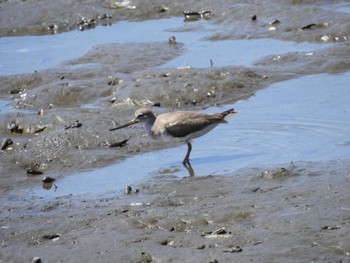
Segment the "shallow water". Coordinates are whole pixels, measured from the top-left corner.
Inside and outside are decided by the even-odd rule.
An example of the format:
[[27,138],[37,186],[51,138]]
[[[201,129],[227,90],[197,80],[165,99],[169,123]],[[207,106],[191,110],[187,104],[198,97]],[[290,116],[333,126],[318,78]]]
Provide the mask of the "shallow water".
[[180,56],[164,64],[164,68],[189,66],[202,68],[211,66],[210,61],[211,59],[214,67],[233,65],[251,66],[254,61],[266,56],[291,52],[306,52],[329,47],[331,43],[316,43],[284,41],[272,39],[239,40],[203,41],[213,25],[209,21],[203,20],[187,24],[179,16],[160,20],[151,20],[139,22],[119,22],[110,26],[99,26],[92,30],[82,31],[73,31],[55,35],[33,36],[0,37],[0,75],[6,75],[26,73],[43,70],[58,66],[63,62],[83,55],[89,51],[93,46],[112,43],[136,43],[159,42],[167,42],[169,36],[174,35],[179,43],[184,44],[186,52]]
[[206,68],[211,66],[211,60],[214,67],[222,67],[230,65],[237,65],[249,67],[253,66],[255,61],[266,56],[283,54],[291,52],[308,52],[323,48],[329,47],[332,44],[321,44],[302,42],[303,43],[298,43],[290,41],[285,41],[273,39],[245,39],[241,40],[232,40],[210,41],[202,41],[193,45],[187,45],[188,51],[182,55],[173,59],[162,66],[167,68],[174,67],[188,66],[198,68]]
[[[238,110],[239,114],[228,118],[229,124],[219,126],[211,132],[200,138],[194,140],[191,156],[191,163],[196,175],[219,174],[233,172],[245,167],[261,166],[299,161],[317,161],[343,159],[348,159],[350,155],[350,109],[348,105],[350,94],[348,83],[350,72],[341,74],[333,75],[322,74],[307,76],[274,84],[270,87],[257,93],[254,97],[222,108],[210,108],[205,111],[211,113],[233,107]],[[28,193],[41,197],[52,197],[70,194],[99,193],[110,191],[121,192],[125,185],[132,185],[150,175],[169,174],[181,177],[189,175],[187,171],[180,163],[186,152],[186,145],[174,148],[140,154],[119,163],[106,167],[61,178],[56,183],[58,187],[57,191],[46,191],[39,187],[31,188]]]
[[[348,81],[350,73],[336,75],[315,75],[278,83],[258,93],[248,100],[239,102],[233,105],[227,105],[221,109],[209,108],[205,112],[214,112],[232,107],[237,108],[241,113],[229,118],[229,124],[220,126],[205,136],[194,141],[191,162],[196,175],[203,175],[232,172],[244,167],[283,163],[302,160],[327,160],[347,158],[350,152],[349,124],[350,120],[347,104],[349,98]],[[167,42],[169,36],[174,35],[179,43],[184,44],[185,53],[160,66],[166,68],[187,66],[205,68],[212,66],[216,67],[237,65],[252,67],[256,61],[266,56],[283,54],[291,52],[310,52],[335,45],[334,43],[316,43],[284,41],[274,39],[206,40],[213,26],[210,21],[202,20],[196,22],[186,23],[179,16],[165,19],[136,22],[121,22],[105,27],[100,26],[83,32],[73,31],[56,35],[7,37],[0,38],[0,75],[26,73],[58,67],[63,62],[83,55],[96,45],[111,43],[154,42]],[[132,184],[150,175],[169,174],[180,176],[188,176],[188,172],[180,163],[186,151],[186,145],[174,148],[137,155],[122,162],[103,168],[59,178],[56,182],[58,189],[47,191],[38,186],[26,192],[38,197],[53,197],[71,194],[98,193],[109,191],[122,191],[125,185]],[[12,111],[6,101],[0,101],[0,113]],[[87,108],[96,107],[91,104],[85,104]],[[72,68],[82,66],[75,64]]]

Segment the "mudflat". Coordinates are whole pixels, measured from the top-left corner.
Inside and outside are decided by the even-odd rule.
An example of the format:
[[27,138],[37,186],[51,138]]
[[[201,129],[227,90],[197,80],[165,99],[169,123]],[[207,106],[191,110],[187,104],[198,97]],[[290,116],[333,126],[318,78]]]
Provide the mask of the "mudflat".
[[[1,75],[0,99],[9,101],[15,110],[0,112],[0,134],[3,148],[0,153],[0,191],[1,198],[0,225],[1,241],[0,262],[29,262],[38,256],[44,262],[332,262],[350,262],[350,204],[349,200],[350,164],[348,158],[318,162],[302,160],[291,163],[254,168],[248,167],[233,173],[180,178],[170,171],[158,174],[132,186],[138,193],[124,194],[122,189],[102,194],[71,195],[46,199],[28,195],[27,189],[40,184],[44,175],[56,178],[91,169],[97,169],[137,154],[173,146],[162,142],[147,143],[143,138],[144,131],[139,127],[118,133],[111,133],[108,129],[129,120],[135,109],[142,107],[154,107],[160,112],[175,110],[200,110],[217,105],[223,105],[249,98],[257,91],[279,81],[320,73],[336,74],[350,70],[349,53],[350,22],[345,1],[334,1],[332,6],[326,1],[275,1],[261,5],[252,1],[241,3],[202,1],[177,2],[121,1],[87,1],[83,4],[73,1],[0,1],[0,35],[4,37],[13,36],[59,34],[76,30],[92,30],[100,26],[110,26],[119,21],[142,21],[182,16],[184,11],[210,11],[211,33],[205,40],[216,41],[262,38],[288,41],[332,44],[323,49],[307,53],[292,52],[282,56],[276,55],[260,58],[252,67],[234,66],[214,67],[196,68],[161,68],[163,64],[185,52],[185,47],[180,40],[175,44],[165,39],[161,42],[103,44],[95,46],[82,56],[64,62],[59,66],[26,74]],[[187,20],[185,26],[170,33],[191,32],[196,35],[199,26]],[[37,170],[43,175],[34,175]]]
[[325,163],[304,162],[288,164],[270,169],[255,168],[242,170],[234,174],[179,178],[168,175],[160,175],[134,187],[140,191],[131,194],[109,193],[98,196],[68,196],[47,201],[24,199],[19,196],[11,196],[3,206],[1,223],[2,241],[1,257],[3,262],[28,262],[35,257],[40,257],[45,262],[195,262],[293,262],[348,262],[350,254],[349,215],[350,211],[350,194],[348,190],[350,183],[350,161],[334,161]]

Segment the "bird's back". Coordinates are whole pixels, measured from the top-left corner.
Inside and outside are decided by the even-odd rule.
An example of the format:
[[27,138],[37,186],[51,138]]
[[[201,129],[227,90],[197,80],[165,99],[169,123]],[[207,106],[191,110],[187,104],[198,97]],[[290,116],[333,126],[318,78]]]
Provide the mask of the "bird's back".
[[166,135],[170,135],[177,138],[186,137],[197,132],[206,130],[211,125],[213,129],[218,123],[227,123],[227,121],[223,118],[228,115],[220,113],[214,114],[210,114],[191,112],[181,111],[183,112],[173,112],[160,114],[157,118],[152,128],[152,131],[155,136]]

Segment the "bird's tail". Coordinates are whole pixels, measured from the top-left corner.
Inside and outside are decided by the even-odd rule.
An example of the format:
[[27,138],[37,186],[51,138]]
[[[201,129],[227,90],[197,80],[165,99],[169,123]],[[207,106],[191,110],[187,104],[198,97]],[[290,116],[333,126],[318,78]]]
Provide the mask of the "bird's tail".
[[221,112],[221,114],[223,117],[224,118],[229,115],[232,115],[237,113],[239,112],[234,110],[234,109],[231,109]]

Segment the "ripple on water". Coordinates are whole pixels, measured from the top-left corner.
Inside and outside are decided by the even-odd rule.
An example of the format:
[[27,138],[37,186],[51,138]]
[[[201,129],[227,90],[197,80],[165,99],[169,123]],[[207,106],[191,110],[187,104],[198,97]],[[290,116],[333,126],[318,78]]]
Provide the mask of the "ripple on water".
[[[282,122],[241,122],[234,132],[240,134],[236,139],[238,143],[244,143],[249,149],[262,152],[267,155],[275,155],[279,157],[285,156],[285,158],[289,158],[308,159],[300,156],[307,155],[314,158],[320,158],[325,154],[330,157],[330,154],[334,154],[335,158],[339,157],[337,153],[328,153],[330,149],[335,149],[334,146],[345,145],[346,141],[335,142],[334,137],[343,138],[349,133],[348,122],[334,120],[302,118]],[[329,145],[327,149],[322,149],[325,143]]]
[[346,147],[340,148],[340,144],[345,146],[350,137],[350,116],[347,102],[350,98],[350,91],[347,86],[347,81],[350,77],[350,72],[342,74],[334,75],[318,75],[308,76],[275,84],[268,89],[258,92],[256,96],[246,101],[241,101],[234,106],[241,112],[232,122],[233,128],[231,132],[236,140],[235,145],[251,151],[263,152],[266,156],[255,162],[260,163],[266,161],[276,163],[287,162],[292,158],[296,160],[329,160],[350,156],[350,149]]

